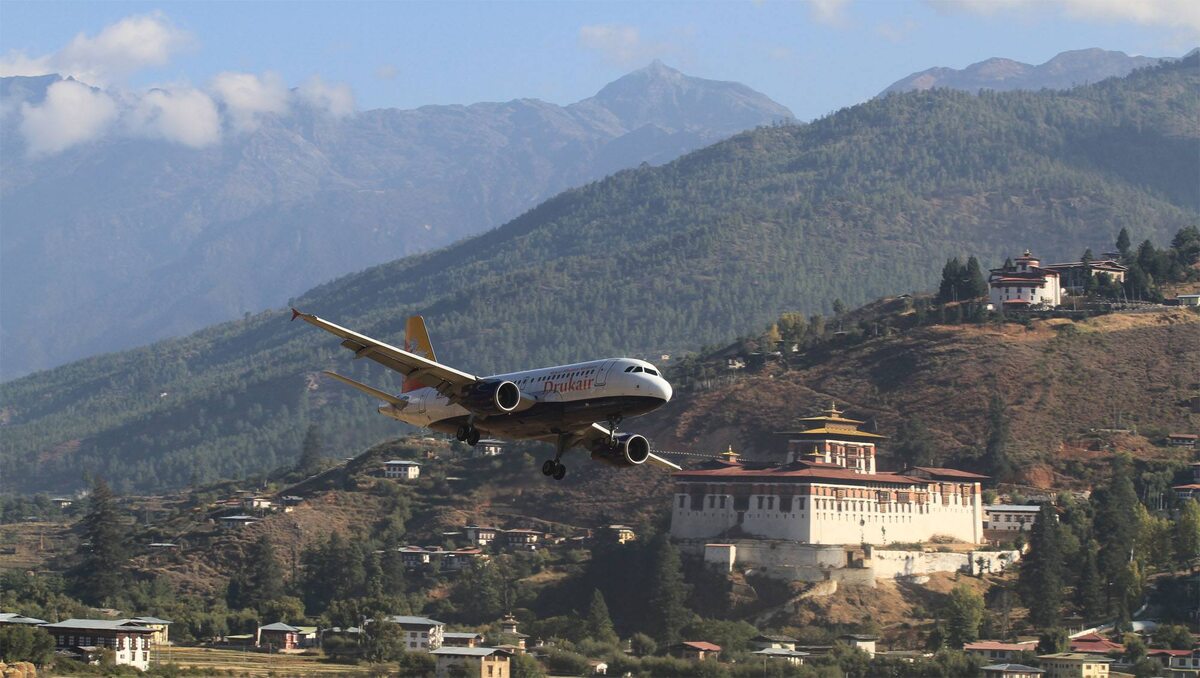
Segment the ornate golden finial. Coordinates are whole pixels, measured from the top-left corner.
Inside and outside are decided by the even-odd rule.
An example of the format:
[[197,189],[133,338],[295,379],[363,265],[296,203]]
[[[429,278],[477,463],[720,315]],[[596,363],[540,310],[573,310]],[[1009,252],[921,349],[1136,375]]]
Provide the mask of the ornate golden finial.
[[829,408],[823,411],[823,413],[830,417],[839,417],[845,411],[838,410],[836,405],[836,401],[831,399]]
[[727,451],[720,453],[719,457],[724,461],[732,463],[737,463],[740,455],[732,449],[731,443],[728,447]]

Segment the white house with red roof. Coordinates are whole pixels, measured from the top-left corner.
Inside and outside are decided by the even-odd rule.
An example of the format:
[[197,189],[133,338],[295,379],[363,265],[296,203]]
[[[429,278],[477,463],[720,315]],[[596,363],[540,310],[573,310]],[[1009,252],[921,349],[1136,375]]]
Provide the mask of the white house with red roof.
[[788,459],[782,463],[743,461],[732,451],[695,469],[675,472],[671,532],[675,539],[690,540],[736,537],[786,541],[803,544],[886,544],[896,542],[924,542],[939,534],[967,543],[982,543],[983,513],[980,484],[987,477],[958,470],[927,467],[902,473],[876,471],[876,443],[885,436],[860,430],[864,422],[843,417],[832,405],[823,415],[801,419],[799,430],[781,432],[788,439]]
[[1035,256],[1027,249],[1022,256],[1000,268],[991,270],[989,278],[989,297],[994,308],[1016,309],[1038,307],[1056,307],[1062,304],[1062,289],[1060,283],[1060,272],[1052,268],[1042,266],[1039,258]]

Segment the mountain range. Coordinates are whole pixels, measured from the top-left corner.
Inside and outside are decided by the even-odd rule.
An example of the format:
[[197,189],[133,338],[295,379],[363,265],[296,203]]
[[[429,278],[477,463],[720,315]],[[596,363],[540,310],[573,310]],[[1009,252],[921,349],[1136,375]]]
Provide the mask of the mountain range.
[[0,198],[3,203],[4,238],[0,240],[1,380],[91,355],[141,345],[279,304],[314,285],[369,266],[441,246],[501,224],[558,192],[643,163],[660,164],[743,130],[793,118],[789,110],[741,84],[694,78],[656,62],[603,87],[595,96],[565,107],[530,98],[498,103],[372,110],[337,118],[315,107],[295,106],[289,113],[264,115],[255,130],[228,134],[221,143],[198,149],[159,140],[116,135],[48,156],[26,154],[18,113],[24,105],[38,105],[59,76],[0,78],[0,131],[6,142],[0,161]]
[[1093,48],[1062,52],[1044,63],[1033,65],[1005,58],[990,58],[961,69],[937,67],[914,73],[890,85],[881,94],[938,88],[947,88],[976,92],[982,90],[1006,91],[1019,90],[1064,89],[1079,85],[1098,82],[1110,77],[1122,77],[1136,69],[1159,63],[1162,59],[1152,57],[1127,55],[1123,52]]
[[[621,171],[603,180],[563,192],[499,228],[442,249],[400,259],[318,286],[294,300],[296,306],[386,341],[399,342],[408,314],[424,314],[440,360],[478,374],[610,355],[671,356],[756,331],[788,309],[813,314],[898,292],[933,288],[946,257],[973,254],[992,267],[1028,246],[1050,261],[1076,258],[1086,248],[1106,248],[1125,227],[1135,239],[1166,243],[1177,230],[1200,220],[1195,92],[1200,90],[1200,57],[1194,56],[1073,90],[971,94],[948,90],[911,92],[871,100],[805,125],[762,126],[660,166]],[[382,388],[399,390],[394,374],[350,357],[326,336],[271,310],[135,350],[90,358],[0,385],[0,474],[6,490],[65,489],[82,485],[82,472],[102,474],[120,488],[160,489],[253,472],[292,462],[308,424],[318,424],[337,450],[351,451],[399,430],[376,413],[370,399],[319,377],[329,367]]]

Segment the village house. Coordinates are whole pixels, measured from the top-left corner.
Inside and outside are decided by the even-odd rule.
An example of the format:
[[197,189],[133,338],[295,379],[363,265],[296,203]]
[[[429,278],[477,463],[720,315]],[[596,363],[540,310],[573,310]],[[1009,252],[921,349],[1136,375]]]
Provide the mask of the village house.
[[1197,434],[1177,433],[1170,433],[1165,437],[1165,442],[1170,446],[1195,448],[1199,436]]
[[[506,642],[514,653],[523,653],[527,648],[527,643],[528,635],[518,631],[519,622],[512,613],[508,613],[501,620],[499,625],[500,629],[500,638]],[[506,647],[502,645],[500,647]]]
[[72,506],[74,502],[73,498],[65,497],[55,497],[50,500],[57,508],[62,509]]
[[9,624],[35,626],[49,623],[44,620],[34,618],[21,615],[17,613],[5,612],[0,612],[0,625]]
[[1027,249],[1022,256],[1013,261],[1011,268],[1007,265],[990,271],[989,282],[989,298],[994,309],[1018,309],[1034,307],[1048,307],[1053,308],[1061,305],[1060,272],[1040,265],[1040,260]]
[[705,641],[685,641],[672,646],[668,650],[671,655],[679,658],[696,661],[703,661],[707,659],[711,659],[719,661],[719,657],[722,650],[721,646]]
[[484,635],[474,632],[450,632],[448,631],[443,633],[443,647],[477,647],[482,645],[484,640]]
[[485,547],[497,538],[499,531],[496,527],[469,525],[465,527],[466,536],[469,542],[476,546]]
[[678,540],[711,539],[735,532],[747,538],[779,540],[802,544],[886,544],[892,542],[925,542],[938,535],[969,543],[983,542],[982,475],[955,470],[927,467],[903,473],[879,472],[876,468],[876,443],[885,436],[861,430],[863,422],[843,417],[842,412],[831,406],[822,415],[801,419],[798,430],[781,432],[788,444],[787,460],[783,463],[745,462],[731,451],[693,470],[676,471],[670,536]]
[[1022,653],[1036,651],[1037,641],[1007,642],[991,640],[982,640],[964,644],[963,651],[969,654],[977,655],[986,661],[997,662],[1004,662],[1012,660]]
[[410,480],[417,479],[420,475],[420,465],[416,462],[405,460],[390,460],[384,463],[384,474],[386,478],[393,479]]
[[782,635],[760,635],[750,639],[750,645],[756,649],[773,649],[796,650],[796,639]]
[[636,535],[633,529],[626,525],[615,524],[605,526],[599,530],[603,538],[610,542],[614,542],[620,544],[624,544],[636,539]]
[[255,639],[255,647],[266,648],[273,651],[284,650],[293,650],[301,647],[301,629],[281,622],[270,624],[258,627]]
[[1154,649],[1147,650],[1147,657],[1158,659],[1168,670],[1168,674],[1171,678],[1180,677],[1194,678],[1200,674],[1200,647],[1190,650]]
[[770,647],[760,649],[752,652],[751,654],[766,659],[781,660],[793,665],[803,665],[805,657],[810,655],[806,652],[781,648]]
[[989,532],[1030,532],[1041,510],[1041,506],[1027,505],[995,504],[984,507],[984,531]]
[[246,526],[259,521],[257,517],[241,514],[225,516],[218,519],[222,529],[229,530],[233,530],[240,529]]
[[1128,267],[1113,259],[1102,259],[1086,262],[1080,261],[1076,262],[1048,264],[1043,267],[1047,270],[1058,272],[1062,289],[1074,294],[1082,293],[1089,279],[1094,279],[1098,282],[1103,277],[1107,277],[1110,282],[1121,284],[1125,283]]
[[876,653],[876,644],[878,640],[878,636],[863,634],[842,634],[838,639],[842,642],[855,648],[864,651],[873,658]]
[[40,626],[54,637],[56,651],[82,658],[89,663],[99,656],[99,650],[106,649],[113,651],[114,662],[118,665],[129,665],[144,671],[149,669],[152,640],[155,630],[147,627],[128,624],[126,620],[68,619],[54,624],[45,624]]
[[533,551],[537,549],[538,542],[543,533],[530,529],[511,529],[502,531],[504,542],[506,547],[513,550],[518,550]]
[[1112,641],[1094,632],[1071,638],[1069,642],[1070,652],[1087,653],[1099,655],[1114,654],[1124,652],[1124,645]]
[[1200,294],[1183,294],[1181,295],[1177,295],[1176,300],[1178,305],[1194,307],[1200,306]]
[[482,439],[472,449],[472,454],[475,458],[498,456],[503,452],[506,442],[498,439]]
[[386,618],[390,622],[398,625],[403,630],[403,641],[407,650],[412,651],[418,650],[431,651],[442,647],[443,642],[445,623],[420,616],[394,615]]
[[1200,498],[1200,462],[1195,462],[1190,465],[1192,476],[1192,482],[1187,484],[1174,486],[1177,497],[1181,500],[1185,500],[1193,498]]
[[436,659],[436,678],[511,678],[511,653],[499,648],[479,647],[441,647],[430,652]]
[[164,645],[169,643],[169,626],[174,622],[151,616],[140,616],[125,620],[126,625],[135,626],[140,626],[151,628],[154,632],[151,638],[151,643],[159,645]]
[[1014,663],[1000,663],[981,667],[981,670],[983,678],[1042,678],[1045,671],[1042,669]]
[[1045,678],[1108,678],[1110,665],[1115,660],[1108,658],[1090,654],[1075,652],[1066,652],[1038,656],[1041,666],[1045,671]]
[[404,546],[397,549],[406,568],[411,569],[429,569],[437,565],[442,571],[453,572],[461,570],[468,566],[474,559],[485,557],[481,549],[472,547],[453,550],[445,550],[439,547]]
[[270,498],[261,496],[247,496],[242,499],[242,507],[246,510],[270,510],[274,504]]

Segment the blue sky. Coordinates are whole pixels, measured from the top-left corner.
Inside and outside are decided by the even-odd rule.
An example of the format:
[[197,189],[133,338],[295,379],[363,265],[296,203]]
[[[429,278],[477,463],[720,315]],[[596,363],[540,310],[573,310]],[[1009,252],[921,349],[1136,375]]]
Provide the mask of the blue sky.
[[4,2],[0,3],[0,73],[9,74],[74,67],[81,79],[138,92],[152,86],[211,88],[218,74],[244,73],[292,87],[318,76],[325,87],[337,87],[360,109],[503,100],[530,96],[562,104],[588,97],[606,83],[657,58],[691,75],[744,82],[789,107],[804,120],[865,100],[904,75],[934,66],[960,67],[996,55],[1039,64],[1063,50],[1096,47],[1154,56],[1179,56],[1200,42],[1200,2],[1173,0],[975,0],[910,2],[842,0],[735,2],[317,2],[295,3],[209,2]]

